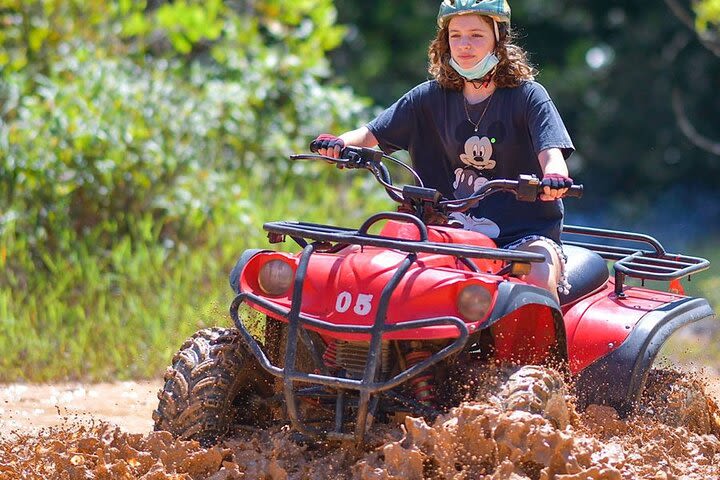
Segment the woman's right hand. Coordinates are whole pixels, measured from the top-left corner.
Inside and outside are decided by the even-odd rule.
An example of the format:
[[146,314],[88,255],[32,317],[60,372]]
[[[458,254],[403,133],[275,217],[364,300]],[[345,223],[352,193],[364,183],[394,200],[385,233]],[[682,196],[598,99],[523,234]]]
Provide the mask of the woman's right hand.
[[320,134],[311,144],[311,150],[316,151],[320,154],[334,158],[339,158],[342,150],[345,146],[345,142],[339,137],[329,134]]

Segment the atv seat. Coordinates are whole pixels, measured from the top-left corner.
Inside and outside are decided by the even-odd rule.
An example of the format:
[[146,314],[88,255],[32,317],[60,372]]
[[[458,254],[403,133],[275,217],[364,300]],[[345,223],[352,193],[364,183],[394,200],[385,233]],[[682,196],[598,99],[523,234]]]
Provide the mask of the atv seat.
[[563,305],[573,302],[603,286],[607,281],[609,277],[609,270],[606,262],[599,254],[588,249],[572,245],[564,244],[563,250],[567,257],[566,268],[566,272],[568,281],[571,286],[569,293],[559,293],[560,304]]

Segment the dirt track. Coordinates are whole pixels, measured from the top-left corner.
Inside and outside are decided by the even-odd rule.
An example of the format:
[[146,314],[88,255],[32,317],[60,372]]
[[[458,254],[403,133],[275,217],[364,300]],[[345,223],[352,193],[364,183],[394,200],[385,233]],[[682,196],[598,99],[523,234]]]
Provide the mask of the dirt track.
[[68,384],[36,385],[14,384],[0,386],[0,435],[7,435],[14,431],[33,432],[45,427],[57,426],[69,422],[78,422],[94,420],[103,420],[120,426],[127,433],[146,433],[152,430],[152,410],[158,404],[156,395],[162,380],[155,381],[106,383],[98,384]]
[[[720,442],[715,435],[702,435],[679,428],[671,428],[647,418],[620,421],[611,409],[591,408],[562,431],[539,416],[521,412],[504,412],[486,404],[465,404],[428,425],[421,419],[408,419],[403,427],[380,432],[364,452],[325,446],[310,448],[292,442],[286,429],[267,432],[245,432],[215,448],[204,449],[194,442],[175,441],[166,433],[151,433],[151,413],[156,403],[155,394],[161,383],[154,382],[89,385],[0,386],[0,479],[224,479],[241,478],[264,479],[515,479],[579,480],[594,479],[720,479]],[[715,377],[709,385],[716,399],[720,384]]]

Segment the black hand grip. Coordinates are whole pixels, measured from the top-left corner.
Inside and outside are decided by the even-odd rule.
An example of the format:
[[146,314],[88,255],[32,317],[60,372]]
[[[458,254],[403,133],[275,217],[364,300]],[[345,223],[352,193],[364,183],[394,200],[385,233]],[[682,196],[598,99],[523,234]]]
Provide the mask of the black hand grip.
[[[362,150],[358,147],[346,146],[341,149],[341,153],[340,158],[347,158],[347,154],[351,152],[356,152],[358,153]],[[316,140],[312,140],[309,146],[310,152],[317,153],[319,149],[319,142]]]
[[[320,142],[316,139],[312,141],[311,142],[309,146],[310,151],[314,153],[317,153],[320,147]],[[343,147],[341,151],[341,157],[345,157],[346,153],[346,151],[352,151],[359,150],[359,148],[357,147],[352,147],[346,146],[348,147]]]
[[[382,160],[383,152],[378,150],[367,148],[348,145],[342,148],[339,157],[341,159],[348,159],[353,158],[365,161],[370,160],[378,162]],[[319,149],[319,145],[317,140],[313,140],[309,146],[310,152],[317,153]]]
[[584,189],[582,184],[577,184],[579,185],[574,185],[569,188],[563,196],[563,198],[569,197],[574,198],[581,198],[583,195],[583,191]]

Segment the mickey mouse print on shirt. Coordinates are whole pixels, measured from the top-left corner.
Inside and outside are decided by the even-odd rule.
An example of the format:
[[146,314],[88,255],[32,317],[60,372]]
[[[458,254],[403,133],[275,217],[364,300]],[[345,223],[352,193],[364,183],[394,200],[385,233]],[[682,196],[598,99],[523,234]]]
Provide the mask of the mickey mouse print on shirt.
[[[455,178],[453,185],[455,198],[464,198],[469,197],[492,178],[497,162],[493,157],[494,145],[502,140],[504,128],[500,122],[494,122],[488,129],[488,135],[484,136],[473,135],[464,142],[464,151],[458,156],[464,167],[455,169]],[[480,232],[491,238],[497,238],[501,231],[496,223],[486,218],[478,218],[462,213],[456,212],[450,216],[462,223],[464,229]]]
[[479,188],[489,180],[480,173],[484,170],[490,170],[494,169],[496,165],[496,161],[490,158],[493,152],[492,144],[495,138],[472,136],[465,143],[465,152],[459,155],[465,167],[455,169],[455,180],[453,184],[456,198],[463,198],[471,195]]

